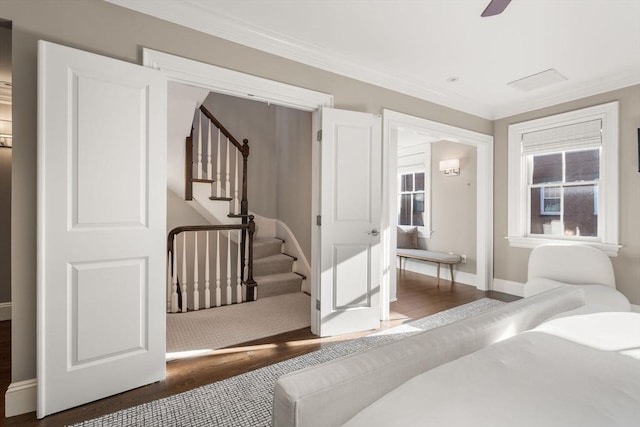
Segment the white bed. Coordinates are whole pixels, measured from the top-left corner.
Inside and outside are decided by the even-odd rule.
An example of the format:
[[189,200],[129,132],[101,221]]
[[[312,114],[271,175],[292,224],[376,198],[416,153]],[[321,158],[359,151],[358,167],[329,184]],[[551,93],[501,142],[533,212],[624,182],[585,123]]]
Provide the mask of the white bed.
[[370,405],[346,423],[347,427],[400,426],[560,426],[565,427],[640,426],[640,313],[604,312],[577,315],[550,320],[533,329],[416,376]]

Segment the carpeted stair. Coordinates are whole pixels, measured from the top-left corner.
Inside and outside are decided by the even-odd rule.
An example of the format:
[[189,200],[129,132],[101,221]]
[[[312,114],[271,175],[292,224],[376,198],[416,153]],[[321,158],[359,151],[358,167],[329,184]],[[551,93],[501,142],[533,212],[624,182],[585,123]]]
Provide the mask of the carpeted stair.
[[302,281],[305,277],[292,271],[296,258],[286,254],[282,253],[282,249],[283,241],[276,238],[259,238],[254,240],[254,254],[253,275],[258,287],[258,298],[262,298],[289,293],[301,292]]

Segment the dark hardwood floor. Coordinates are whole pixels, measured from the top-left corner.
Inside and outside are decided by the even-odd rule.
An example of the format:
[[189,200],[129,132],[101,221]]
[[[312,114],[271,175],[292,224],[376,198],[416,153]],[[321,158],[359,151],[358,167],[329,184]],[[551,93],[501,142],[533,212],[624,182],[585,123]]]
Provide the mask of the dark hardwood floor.
[[[316,350],[330,342],[352,339],[368,334],[373,331],[332,338],[319,338],[311,334],[310,329],[304,328],[217,351],[211,355],[168,362],[166,380],[72,409],[37,420],[34,413],[4,419],[0,418],[0,425],[13,426],[59,426],[79,422],[191,389],[237,375]],[[432,314],[486,297],[507,301],[511,301],[518,298],[507,294],[480,291],[470,286],[459,284],[451,285],[442,279],[440,288],[436,286],[434,278],[403,270],[398,276],[398,301],[391,303],[391,319],[381,323],[381,329],[389,328],[407,321]],[[0,389],[5,391],[10,383],[10,321],[0,322]],[[0,404],[4,415],[4,397]]]

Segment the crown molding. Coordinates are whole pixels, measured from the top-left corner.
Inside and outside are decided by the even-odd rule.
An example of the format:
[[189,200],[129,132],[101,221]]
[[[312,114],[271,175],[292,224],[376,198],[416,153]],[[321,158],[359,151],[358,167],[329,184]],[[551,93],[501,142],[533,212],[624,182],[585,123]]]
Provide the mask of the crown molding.
[[252,25],[236,18],[201,6],[188,0],[156,2],[140,2],[133,0],[104,0],[110,3],[203,32],[223,39],[282,57],[300,63],[368,83],[454,109],[485,118],[490,118],[492,111],[488,105],[456,95],[452,96],[414,83],[392,72],[376,67],[370,67],[341,56],[334,51]]
[[640,70],[635,70],[604,78],[597,82],[588,82],[575,85],[567,85],[565,90],[549,92],[519,101],[495,107],[476,100],[456,94],[446,94],[433,87],[429,88],[412,82],[409,76],[402,76],[378,66],[367,66],[321,46],[304,42],[298,39],[248,23],[237,18],[203,6],[192,0],[167,0],[160,2],[128,0],[104,0],[110,3],[199,31],[217,37],[313,67],[358,80],[443,106],[490,120],[494,120],[574,100],[640,83]]

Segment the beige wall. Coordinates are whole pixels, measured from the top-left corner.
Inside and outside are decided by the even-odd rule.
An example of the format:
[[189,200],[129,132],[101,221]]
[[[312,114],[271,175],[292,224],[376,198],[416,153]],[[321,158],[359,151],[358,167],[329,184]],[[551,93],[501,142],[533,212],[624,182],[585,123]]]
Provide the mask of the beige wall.
[[[477,197],[477,147],[456,143],[443,141],[431,144],[431,157],[432,225],[433,235],[427,241],[427,247],[431,250],[467,255],[467,263],[458,265],[457,270],[476,274],[476,253],[477,231],[476,203]],[[445,176],[443,172],[439,171],[439,161],[454,158],[460,159],[460,176]]]
[[311,172],[312,158],[312,126],[310,113],[277,106],[276,112],[277,196],[278,219],[285,223],[295,236],[307,260],[311,260],[311,184],[312,176]]
[[311,113],[215,93],[210,93],[203,103],[237,140],[249,139],[250,153],[248,164],[248,198],[250,211],[268,218],[278,219],[286,224],[294,234],[306,257],[310,260],[311,248],[311,131]]
[[494,121],[495,165],[494,180],[495,184],[494,213],[494,244],[495,264],[494,277],[519,282],[526,282],[529,249],[511,248],[505,237],[507,233],[507,187],[508,125],[533,119],[614,101],[619,101],[620,115],[620,153],[619,167],[620,189],[620,242],[622,246],[617,257],[612,258],[618,288],[634,304],[640,304],[640,198],[638,193],[640,186],[640,175],[638,171],[637,130],[640,126],[640,85],[585,98],[575,101]]
[[167,194],[167,233],[178,226],[191,225],[208,225],[211,224],[181,197],[168,189]]
[[276,176],[273,172],[277,164],[276,151],[276,115],[274,106],[263,103],[211,92],[205,99],[203,104],[240,143],[245,139],[249,140],[250,152],[248,163],[248,192],[249,210],[267,218],[277,218]]
[[141,63],[141,48],[146,47],[334,95],[335,107],[377,113],[385,108],[492,135],[493,123],[484,119],[281,58],[147,16],[98,0],[67,0],[47,1],[1,0],[0,17],[13,21],[14,140],[20,141],[13,150],[12,233],[12,289],[13,293],[12,352],[12,381],[20,381],[36,377],[36,125],[36,88],[37,40],[42,39],[135,63]]

